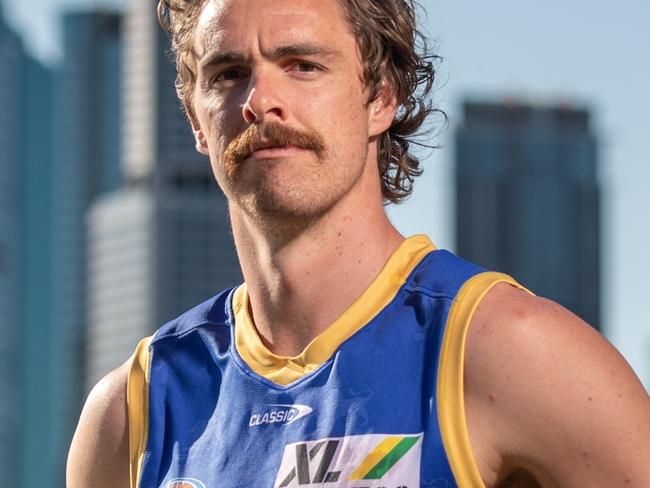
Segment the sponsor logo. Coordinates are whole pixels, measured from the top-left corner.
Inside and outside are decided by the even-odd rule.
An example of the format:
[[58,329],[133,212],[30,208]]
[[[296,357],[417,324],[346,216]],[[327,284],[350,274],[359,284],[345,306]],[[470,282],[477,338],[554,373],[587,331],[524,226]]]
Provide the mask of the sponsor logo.
[[393,435],[373,434],[332,438],[289,444],[285,446],[282,461],[273,488],[297,487],[302,488],[329,486],[333,488],[414,488],[420,487],[420,463],[422,443],[422,433],[410,435]]
[[188,478],[176,478],[171,480],[166,484],[165,483],[164,488],[206,488],[205,484],[200,481],[196,479]]
[[313,410],[310,406],[295,404],[291,405],[273,404],[267,406],[271,408],[265,412],[253,414],[249,420],[249,427],[258,426],[268,424],[279,424],[288,425],[310,414]]

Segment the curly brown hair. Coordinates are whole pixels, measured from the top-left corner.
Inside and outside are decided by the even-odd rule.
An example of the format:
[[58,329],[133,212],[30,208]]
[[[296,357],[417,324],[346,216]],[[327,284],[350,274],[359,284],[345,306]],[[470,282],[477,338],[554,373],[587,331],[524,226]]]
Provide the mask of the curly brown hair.
[[[437,147],[415,141],[427,117],[433,112],[446,116],[440,109],[432,107],[430,96],[436,76],[435,65],[441,58],[428,52],[426,39],[416,27],[416,10],[418,6],[415,0],[339,0],[344,9],[353,34],[356,38],[363,65],[363,76],[368,92],[368,103],[377,99],[386,85],[390,88],[398,103],[398,112],[389,129],[378,140],[378,162],[383,198],[385,203],[399,203],[411,194],[414,178],[422,173],[421,162],[410,150],[412,144],[433,148]],[[176,91],[189,116],[192,117],[192,97],[196,79],[196,68],[193,53],[193,41],[194,31],[203,7],[207,0],[159,0],[157,11],[160,24],[171,36],[171,49],[177,65]]]

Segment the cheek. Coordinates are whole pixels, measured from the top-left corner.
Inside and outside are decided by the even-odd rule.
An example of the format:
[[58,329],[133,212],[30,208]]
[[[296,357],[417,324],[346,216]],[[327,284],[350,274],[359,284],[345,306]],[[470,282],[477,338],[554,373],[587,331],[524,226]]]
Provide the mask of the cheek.
[[338,116],[334,121],[336,125],[335,129],[344,137],[347,146],[357,150],[366,146],[368,142],[368,125],[367,112],[361,103],[349,103],[346,105],[341,105],[342,108]]
[[303,109],[328,132],[337,134],[350,142],[354,139],[360,138],[367,139],[367,111],[364,106],[363,94],[352,87],[339,86],[326,89],[330,96],[326,97],[314,97],[314,102],[307,102],[302,104]]
[[200,118],[202,129],[207,139],[211,156],[217,156],[224,151],[227,145],[237,134],[239,129],[232,121],[236,119],[231,114],[229,117],[229,111],[223,107],[223,103],[213,102],[203,107],[202,115]]
[[363,129],[367,126],[367,109],[365,105],[365,93],[359,88],[361,88],[360,84],[354,83],[348,86],[346,90],[340,90],[340,98],[338,101],[340,107],[344,107],[345,112],[344,116],[344,120],[348,121],[350,125],[358,130]]
[[207,142],[209,158],[213,173],[221,187],[222,183],[220,175],[223,171],[222,156],[228,143],[232,138],[233,129],[228,126],[228,118],[220,103],[214,101],[208,102],[201,99],[201,109],[197,113],[197,117]]

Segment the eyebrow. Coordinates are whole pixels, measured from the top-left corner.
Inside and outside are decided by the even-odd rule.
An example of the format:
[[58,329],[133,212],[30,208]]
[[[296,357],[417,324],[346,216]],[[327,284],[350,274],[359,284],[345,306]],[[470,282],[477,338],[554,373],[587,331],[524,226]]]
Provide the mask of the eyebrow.
[[315,56],[333,58],[338,58],[343,55],[337,50],[329,48],[319,44],[304,43],[278,47],[273,53],[271,57],[273,59],[279,59],[284,57],[297,56]]
[[[329,48],[319,44],[305,43],[300,43],[277,47],[269,57],[273,60],[295,56],[313,56],[331,58],[341,58],[342,54],[337,50]],[[235,51],[228,51],[224,52],[214,51],[205,55],[199,62],[199,66],[200,70],[204,70],[210,67],[226,64],[243,63],[247,62],[247,56]]]

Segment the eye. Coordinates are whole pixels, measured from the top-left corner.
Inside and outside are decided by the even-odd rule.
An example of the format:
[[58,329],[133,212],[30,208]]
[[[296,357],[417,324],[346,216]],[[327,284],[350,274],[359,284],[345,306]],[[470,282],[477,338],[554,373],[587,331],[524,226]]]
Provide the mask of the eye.
[[237,80],[243,76],[241,70],[237,69],[229,69],[222,72],[214,78],[215,82],[220,82]]
[[296,72],[304,74],[308,74],[315,73],[322,70],[321,66],[315,63],[306,61],[297,61],[291,65],[291,69]]
[[312,72],[317,70],[318,68],[317,66],[311,63],[303,62],[301,62],[296,65],[296,69],[299,71],[304,72]]

